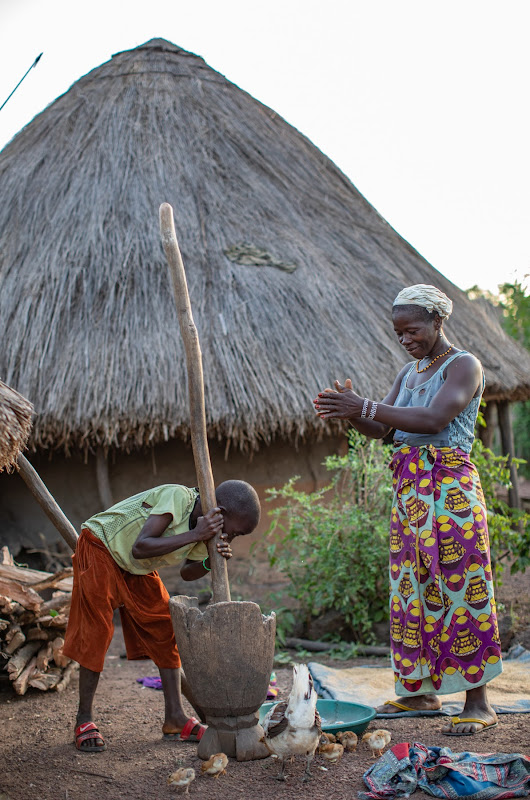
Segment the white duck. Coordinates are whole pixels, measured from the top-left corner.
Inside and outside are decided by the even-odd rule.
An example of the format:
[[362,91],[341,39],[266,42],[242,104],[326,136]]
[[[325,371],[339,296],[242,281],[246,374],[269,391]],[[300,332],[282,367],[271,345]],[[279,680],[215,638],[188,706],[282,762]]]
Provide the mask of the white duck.
[[269,751],[280,759],[281,770],[277,778],[285,781],[284,771],[285,759],[297,755],[304,755],[306,759],[304,781],[311,778],[310,767],[322,733],[320,717],[316,709],[317,695],[313,685],[313,679],[306,664],[294,664],[293,669],[293,685],[287,702],[277,703],[270,709],[263,721],[264,736],[263,740]]

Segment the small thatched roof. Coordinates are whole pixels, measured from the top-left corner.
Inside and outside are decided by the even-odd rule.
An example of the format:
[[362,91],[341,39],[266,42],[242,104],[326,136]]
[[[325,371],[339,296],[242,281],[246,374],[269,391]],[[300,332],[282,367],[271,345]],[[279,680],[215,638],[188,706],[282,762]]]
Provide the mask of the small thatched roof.
[[329,159],[279,116],[208,67],[202,59],[159,38],[116,56],[78,81],[23,129],[0,153],[0,317],[8,334],[0,355],[0,374],[36,403],[34,444],[44,447],[111,445],[126,448],[188,434],[188,407],[184,358],[158,226],[158,207],[165,200],[173,206],[203,352],[209,433],[243,445],[278,436],[316,435],[325,428],[313,413],[311,399],[317,389],[336,377],[350,376],[361,393],[381,398],[405,358],[390,324],[391,300],[404,285],[433,282],[453,298],[455,309],[448,333],[479,356],[486,369],[489,396],[519,399],[530,397],[530,357],[460,291],[433,268],[389,226]]
[[31,429],[33,406],[27,399],[0,380],[0,473],[5,469],[9,470],[14,467],[19,453],[25,449]]

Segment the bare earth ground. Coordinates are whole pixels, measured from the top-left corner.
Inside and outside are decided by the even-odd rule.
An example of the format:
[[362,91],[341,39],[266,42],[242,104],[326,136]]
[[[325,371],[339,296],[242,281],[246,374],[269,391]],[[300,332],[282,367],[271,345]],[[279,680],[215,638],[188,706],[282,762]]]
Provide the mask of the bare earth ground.
[[[127,798],[134,800],[159,800],[175,796],[175,791],[166,785],[167,776],[179,766],[194,766],[198,776],[190,788],[190,795],[206,800],[219,800],[226,797],[248,800],[307,798],[314,800],[357,798],[357,791],[364,789],[362,774],[374,762],[365,744],[323,772],[323,758],[317,757],[312,768],[313,780],[309,785],[301,783],[304,765],[302,760],[286,766],[287,784],[272,780],[278,765],[271,759],[246,763],[230,761],[226,775],[219,778],[199,777],[200,763],[193,744],[163,742],[161,738],[162,692],[144,688],[135,681],[137,677],[158,674],[151,661],[127,662],[119,657],[124,648],[121,631],[118,627],[108,655],[96,699],[96,721],[107,741],[108,751],[97,755],[82,755],[76,751],[72,742],[77,699],[77,680],[62,694],[32,690],[24,697],[15,697],[10,689],[0,691],[0,800],[75,800]],[[530,755],[530,714],[503,715],[497,728],[476,736],[457,739],[441,735],[442,718],[375,720],[370,727],[384,727],[392,731],[393,743],[418,741],[430,746],[450,746],[454,751],[471,750],[482,752],[518,752]],[[498,598],[514,610],[519,622],[528,624],[530,604],[529,579],[527,575],[507,581]],[[277,673],[281,699],[287,696],[291,682],[291,668],[278,668]],[[341,667],[372,661],[359,659],[349,662],[336,662]],[[422,792],[416,792],[414,797],[427,797]]]

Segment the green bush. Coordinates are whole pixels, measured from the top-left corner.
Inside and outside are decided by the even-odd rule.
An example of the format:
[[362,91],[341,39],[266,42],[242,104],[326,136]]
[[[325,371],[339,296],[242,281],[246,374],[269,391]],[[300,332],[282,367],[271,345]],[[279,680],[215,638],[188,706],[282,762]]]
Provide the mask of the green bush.
[[290,581],[288,592],[297,602],[306,622],[328,610],[340,611],[356,640],[366,642],[373,641],[372,623],[388,619],[388,527],[392,499],[391,474],[388,468],[393,448],[368,439],[352,430],[349,435],[349,449],[345,456],[329,456],[325,462],[326,468],[333,474],[329,486],[311,493],[296,491],[296,476],[282,488],[269,490],[271,498],[285,500],[285,505],[270,512],[273,521],[267,534],[269,563],[285,574]]
[[[486,503],[492,565],[496,582],[498,582],[506,562],[510,563],[510,569],[512,573],[523,571],[530,565],[530,513],[512,508],[498,496],[498,487],[511,488],[510,471],[508,464],[509,456],[498,456],[484,446],[477,437],[472,447],[471,458],[479,472]],[[514,458],[513,462],[518,468],[524,461]]]

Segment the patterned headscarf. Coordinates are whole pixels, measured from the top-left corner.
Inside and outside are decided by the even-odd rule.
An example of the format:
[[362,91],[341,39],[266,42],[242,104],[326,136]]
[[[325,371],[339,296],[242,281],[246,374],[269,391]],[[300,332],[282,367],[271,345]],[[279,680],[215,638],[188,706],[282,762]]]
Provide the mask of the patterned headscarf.
[[406,288],[400,291],[394,301],[393,306],[402,305],[418,305],[426,309],[430,312],[436,311],[441,319],[445,320],[451,315],[453,307],[452,301],[439,289],[431,285],[422,284],[418,284]]

